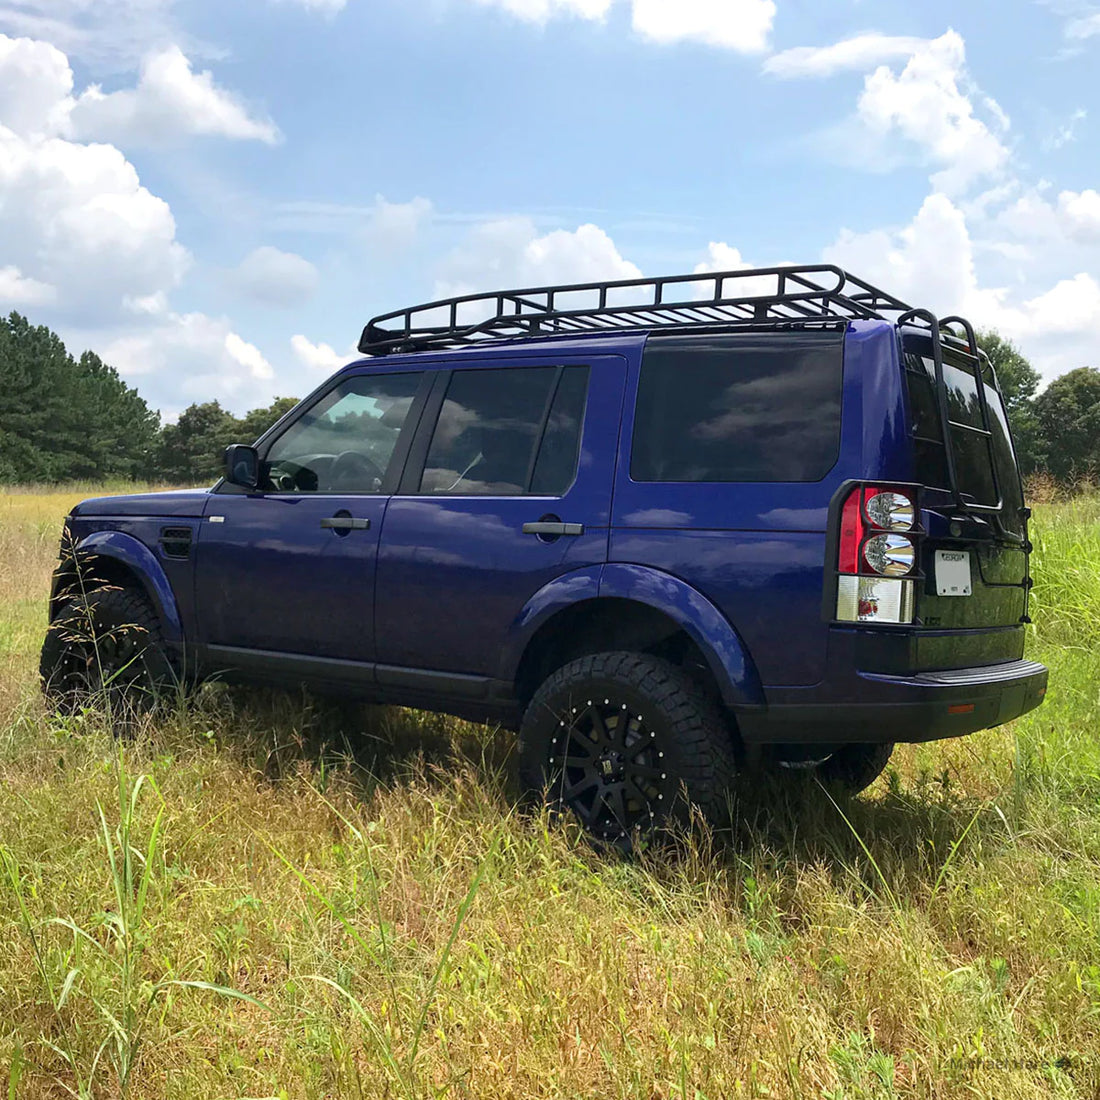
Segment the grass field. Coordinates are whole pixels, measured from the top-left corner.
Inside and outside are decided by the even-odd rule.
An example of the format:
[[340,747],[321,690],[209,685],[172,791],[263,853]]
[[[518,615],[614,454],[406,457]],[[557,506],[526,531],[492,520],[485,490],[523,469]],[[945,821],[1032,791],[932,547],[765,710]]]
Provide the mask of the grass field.
[[1035,523],[1036,623],[1029,654],[1053,669],[1048,704],[1015,725],[952,743],[900,748],[887,775],[842,813],[823,793],[746,795],[734,836],[690,843],[663,862],[598,859],[568,832],[514,813],[505,782],[511,737],[449,720],[392,710],[358,712],[299,698],[209,689],[188,709],[119,746],[95,717],[49,718],[37,698],[36,660],[62,515],[88,489],[0,496],[0,1083],[11,1097],[608,1097],[1009,1098],[1100,1096],[1100,498],[1040,507]]

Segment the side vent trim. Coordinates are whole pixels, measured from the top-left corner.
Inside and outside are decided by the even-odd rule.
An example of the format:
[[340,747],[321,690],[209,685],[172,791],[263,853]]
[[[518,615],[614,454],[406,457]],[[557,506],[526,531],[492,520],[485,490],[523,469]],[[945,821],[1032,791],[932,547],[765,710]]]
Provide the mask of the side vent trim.
[[191,527],[163,527],[160,532],[159,541],[164,557],[177,560],[187,560],[190,556],[193,534]]

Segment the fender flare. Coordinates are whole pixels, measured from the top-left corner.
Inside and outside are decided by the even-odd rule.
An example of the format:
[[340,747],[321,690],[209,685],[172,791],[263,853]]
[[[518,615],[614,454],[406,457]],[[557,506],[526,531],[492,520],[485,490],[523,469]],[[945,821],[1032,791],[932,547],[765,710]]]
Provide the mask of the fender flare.
[[743,641],[725,616],[708,598],[677,577],[649,567],[619,563],[585,568],[554,579],[534,595],[514,622],[502,653],[498,678],[513,684],[526,648],[542,626],[556,614],[584,601],[601,598],[625,599],[654,608],[673,620],[691,637],[707,661],[725,704],[731,707],[761,706],[765,701],[759,674]]
[[[146,545],[132,536],[119,531],[100,531],[88,535],[77,544],[74,554],[63,563],[55,576],[59,578],[68,572],[73,571],[81,560],[93,557],[114,560],[128,568],[140,580],[160,619],[166,642],[172,645],[183,645],[184,634],[176,598],[170,583],[159,561]],[[55,579],[53,596],[56,596],[57,583]]]

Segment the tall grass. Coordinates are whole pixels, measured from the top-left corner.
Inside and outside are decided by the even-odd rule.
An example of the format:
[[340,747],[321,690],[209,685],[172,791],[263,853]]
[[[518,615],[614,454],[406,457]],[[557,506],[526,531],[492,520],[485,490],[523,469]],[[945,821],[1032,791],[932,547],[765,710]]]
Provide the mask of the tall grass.
[[0,498],[0,560],[20,563],[0,578],[0,1000],[0,1079],[16,1097],[598,1097],[1012,1098],[1095,1096],[1100,1088],[1100,684],[1095,500],[1045,506],[1037,514],[1032,654],[1053,668],[1048,704],[1013,726],[954,742],[901,748],[889,772],[865,798],[838,805],[814,787],[740,791],[733,833],[685,840],[677,851],[631,863],[595,857],[568,829],[515,814],[506,780],[511,738],[486,729],[408,711],[346,708],[300,695],[213,689],[119,745],[94,711],[63,720],[42,713],[33,668],[44,622],[43,599],[66,501]]
[[[1100,635],[1100,496],[1076,499],[1048,512],[1041,512],[1035,525],[1032,567],[1037,581],[1033,614],[1042,645],[1094,648]],[[1057,515],[1057,522],[1045,522],[1048,514]]]

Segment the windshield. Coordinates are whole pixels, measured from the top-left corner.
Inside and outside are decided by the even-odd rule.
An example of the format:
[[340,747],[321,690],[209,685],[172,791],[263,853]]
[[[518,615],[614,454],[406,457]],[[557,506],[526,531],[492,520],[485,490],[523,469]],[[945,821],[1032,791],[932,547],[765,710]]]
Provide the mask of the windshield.
[[[1022,487],[1003,400],[994,383],[993,373],[987,362],[983,366],[980,384],[972,360],[947,347],[943,348],[944,374],[951,438],[960,493],[977,505],[1002,508],[1001,521],[1008,531],[1023,535]],[[946,453],[936,395],[936,374],[930,337],[908,333],[904,339],[904,364],[909,393],[917,478],[930,488],[951,492]],[[982,384],[989,411],[989,429],[987,434],[983,420],[978,385]]]

